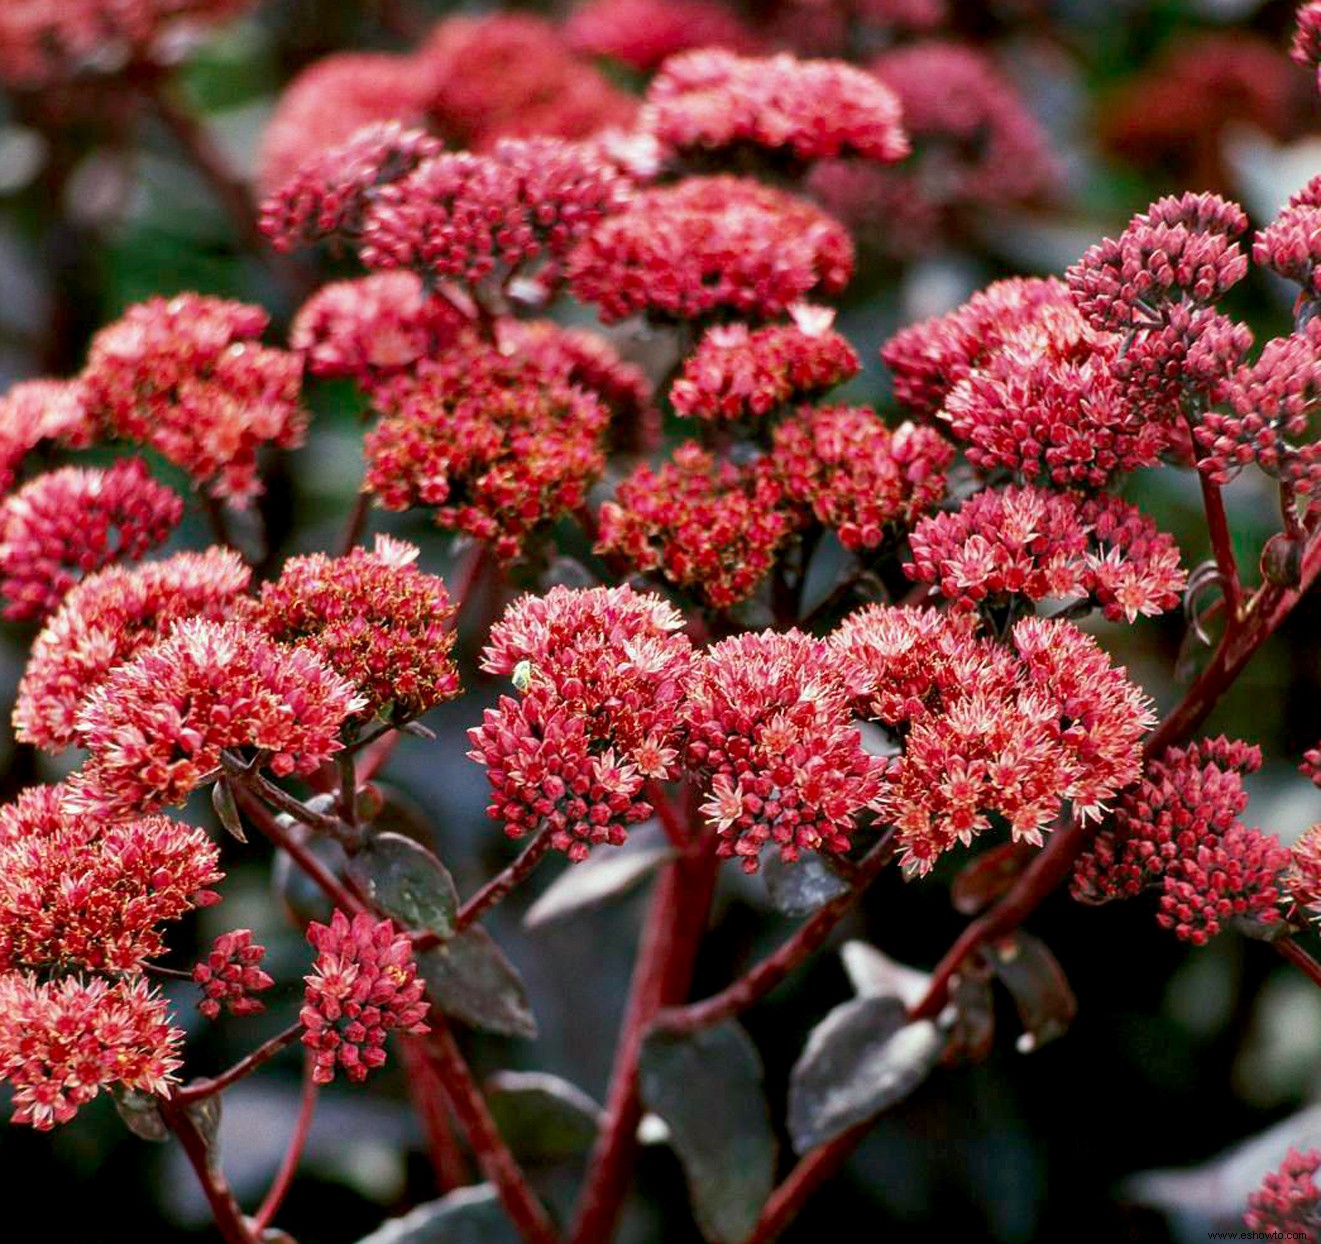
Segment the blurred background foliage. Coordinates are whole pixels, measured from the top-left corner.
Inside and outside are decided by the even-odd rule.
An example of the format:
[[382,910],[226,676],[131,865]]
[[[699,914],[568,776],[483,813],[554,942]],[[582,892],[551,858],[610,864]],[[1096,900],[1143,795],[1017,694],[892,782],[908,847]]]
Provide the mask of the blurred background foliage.
[[[1156,927],[1151,900],[1088,910],[1057,894],[1030,922],[1065,966],[1081,1006],[1068,1037],[1028,1057],[1015,1052],[1009,1012],[988,1065],[939,1074],[878,1126],[845,1171],[810,1206],[785,1240],[1191,1241],[1235,1220],[1250,1189],[1288,1144],[1321,1138],[1321,1119],[1305,1109],[1321,1086],[1321,996],[1261,945],[1226,936],[1192,950]],[[982,215],[907,262],[872,253],[842,308],[841,323],[868,363],[849,398],[887,403],[876,347],[900,324],[947,309],[1002,274],[1055,272],[1165,191],[1216,189],[1241,199],[1259,225],[1321,165],[1321,119],[1309,78],[1284,57],[1294,5],[1252,0],[958,0],[948,35],[990,49],[1049,133],[1061,167],[1051,200],[1029,210]],[[55,127],[23,97],[0,101],[0,379],[77,371],[90,333],[137,299],[191,289],[265,304],[281,332],[294,309],[240,240],[168,133],[112,89],[93,102],[47,101],[64,119]],[[104,1098],[52,1135],[0,1129],[0,1170],[15,1207],[20,1191],[42,1208],[42,1234],[66,1244],[137,1240],[162,1244],[207,1236],[205,1205],[176,1153],[129,1136]],[[492,920],[492,931],[526,977],[541,1029],[539,1041],[472,1040],[477,1067],[549,1069],[601,1098],[630,969],[639,910],[636,895],[530,932],[520,915],[563,864],[550,864]],[[248,169],[280,88],[301,68],[332,50],[398,46],[385,0],[271,0],[195,50],[180,71],[185,98],[238,169]],[[366,1093],[338,1084],[323,1096],[304,1171],[283,1220],[301,1244],[341,1244],[369,1233],[382,1216],[433,1195],[417,1129],[396,1072]],[[1289,839],[1321,816],[1317,791],[1295,774],[1296,759],[1321,736],[1321,603],[1313,595],[1253,663],[1208,726],[1262,745],[1270,760],[1251,780],[1250,820]],[[464,758],[464,733],[498,692],[471,669],[477,636],[465,634],[469,695],[430,714],[440,742],[405,741],[387,776],[468,894],[511,856],[511,846],[484,820],[484,771]],[[360,402],[349,388],[324,383],[309,392],[317,416],[308,446],[272,464],[266,516],[284,554],[330,544],[360,480]],[[308,953],[272,893],[270,862],[259,843],[231,852],[225,902],[183,932],[197,946],[236,924],[253,927],[283,985],[266,1016],[208,1026],[191,1047],[196,1072],[224,1065],[295,1014]],[[917,967],[932,965],[965,923],[946,900],[948,875],[906,885],[892,870],[842,929]],[[294,1054],[225,1096],[224,1162],[241,1198],[258,1196],[281,1154],[299,1086]],[[850,991],[836,956],[829,950],[747,1016],[777,1105],[807,1029]],[[696,993],[716,990],[792,927],[768,906],[762,883],[727,869]],[[695,1241],[677,1162],[662,1144],[649,1146],[623,1238],[636,1243]],[[1185,625],[1179,616],[1105,632],[1105,641],[1165,708],[1199,656],[1181,648]],[[1191,567],[1207,556],[1195,483],[1188,473],[1158,469],[1131,480],[1130,495],[1179,538]],[[1250,567],[1277,521],[1263,481],[1244,476],[1228,492],[1239,556]],[[1254,275],[1237,307],[1262,338],[1287,329],[1290,294]],[[447,539],[418,517],[373,521],[421,543],[427,569],[449,570]],[[4,737],[5,793],[59,774]],[[538,1164],[536,1180],[553,1204],[567,1205],[580,1170],[572,1158]],[[6,626],[0,675],[11,698],[31,632]],[[1236,1161],[1224,1151],[1279,1124]],[[198,522],[175,537],[181,545],[206,543]],[[282,899],[298,908],[314,901],[294,886]],[[461,6],[418,4],[437,19]],[[179,1015],[197,1015],[184,989]]]

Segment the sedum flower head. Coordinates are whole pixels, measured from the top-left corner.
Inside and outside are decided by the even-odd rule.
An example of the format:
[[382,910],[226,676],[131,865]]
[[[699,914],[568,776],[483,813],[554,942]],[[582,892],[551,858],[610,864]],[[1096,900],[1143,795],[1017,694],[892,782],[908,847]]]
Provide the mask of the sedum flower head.
[[615,500],[604,503],[600,512],[597,551],[621,556],[632,568],[643,572],[659,570],[666,578],[715,608],[727,608],[749,597],[774,563],[776,555],[800,524],[768,457],[740,466],[710,454],[694,442],[684,442],[658,472],[643,464],[617,486]]
[[7,492],[14,486],[25,459],[32,450],[51,442],[70,448],[82,448],[91,443],[94,431],[88,414],[81,384],[77,381],[40,379],[21,382],[13,386],[0,399],[0,493]]
[[756,38],[732,11],[714,0],[586,0],[573,9],[562,31],[566,40],[576,52],[613,59],[641,73],[649,73],[674,54],[696,48],[723,47],[738,51],[752,51]]
[[266,443],[287,449],[302,443],[308,416],[298,405],[302,365],[299,356],[257,344],[269,318],[262,308],[195,294],[182,294],[170,300],[155,298],[130,308],[121,319],[96,333],[82,378],[90,410],[107,432],[154,448],[217,496],[241,506],[262,490],[256,474],[256,451]]
[[853,245],[844,227],[806,201],[752,180],[724,175],[688,178],[676,184],[639,193],[627,209],[597,226],[569,257],[568,272],[575,297],[596,306],[607,323],[643,312],[660,319],[695,319],[720,313],[756,320],[777,316],[812,293],[827,295],[839,292],[853,275]]
[[418,548],[386,536],[377,536],[373,551],[360,548],[335,559],[319,553],[288,559],[278,579],[263,585],[260,597],[245,617],[278,643],[306,648],[317,655],[330,669],[353,684],[364,704],[359,714],[386,713],[399,720],[415,717],[459,693],[458,673],[450,654],[454,639],[450,624],[453,612],[445,585],[439,577],[421,572],[415,564]]
[[130,972],[165,952],[161,924],[219,900],[208,888],[220,879],[217,849],[204,831],[157,816],[119,822],[68,812],[60,786],[30,787],[0,811],[0,973],[24,970]]
[[365,706],[350,683],[333,672],[309,649],[280,647],[249,625],[193,619],[179,622],[169,635],[115,668],[85,702],[76,721],[77,742],[90,753],[82,769],[70,780],[69,808],[91,815],[123,817],[182,802],[219,764],[224,749],[256,748],[267,757],[265,764],[277,775],[309,773],[341,748],[339,726]]
[[[1305,1152],[1290,1148],[1279,1168],[1266,1174],[1258,1188],[1250,1195],[1243,1223],[1252,1231],[1262,1233],[1268,1238],[1315,1240],[1321,1232],[1321,1189],[1315,1179],[1321,1164],[1321,1151],[1310,1149]],[[1321,45],[1321,12],[1316,17],[1318,45]],[[1316,9],[1316,4],[1304,7]]]
[[105,470],[66,467],[37,477],[0,503],[0,592],[7,602],[2,615],[10,620],[43,620],[55,611],[80,579],[116,561],[136,560],[166,540],[183,517],[183,501],[176,493],[153,480],[141,459],[126,459]]
[[265,956],[265,948],[254,941],[251,930],[240,929],[227,932],[216,938],[207,957],[193,966],[192,979],[201,990],[202,997],[198,1004],[199,1011],[209,1019],[218,1019],[222,1009],[237,1017],[255,1014],[265,1011],[265,1004],[254,995],[270,988],[275,982],[260,966]]
[[741,859],[745,871],[756,871],[763,846],[774,844],[784,860],[795,861],[803,850],[838,853],[847,852],[857,817],[879,797],[888,762],[865,751],[829,646],[796,631],[737,635],[708,648],[696,661],[684,712],[687,731],[687,761],[702,777],[707,800],[701,810],[718,835],[717,854]]
[[233,549],[215,547],[200,553],[181,553],[165,560],[132,568],[110,567],[86,578],[70,591],[34,641],[18,692],[13,719],[18,740],[57,752],[74,740],[76,715],[83,702],[116,666],[132,658],[143,647],[163,637],[179,619],[196,616],[217,620],[227,617],[248,584],[252,572]]
[[936,431],[907,422],[891,431],[870,407],[832,406],[805,410],[780,424],[773,432],[772,465],[791,499],[810,508],[819,522],[836,533],[841,543],[850,550],[877,548],[896,529],[910,526],[918,517],[938,504],[945,494],[946,473],[954,458],[954,448]]
[[1314,921],[1321,921],[1321,823],[1309,828],[1293,843],[1290,850],[1291,864],[1284,878],[1288,894],[1303,911],[1306,917]]
[[314,1053],[313,1079],[320,1084],[330,1083],[339,1067],[351,1080],[359,1082],[386,1062],[385,1042],[390,1032],[425,1034],[427,1005],[408,936],[397,931],[388,919],[377,922],[370,913],[359,913],[351,920],[337,909],[329,925],[312,922],[306,935],[317,953],[312,975],[307,976],[304,1002],[300,1015],[303,1044]]
[[787,53],[766,57],[747,57],[719,48],[706,48],[679,53],[666,61],[648,87],[642,122],[667,150],[677,153],[728,153],[744,147],[761,148],[803,161],[848,155],[887,163],[902,159],[910,151],[895,93],[866,71],[836,60],[805,61]]
[[181,1066],[182,1031],[171,1026],[165,999],[150,989],[143,977],[113,981],[68,976],[45,983],[28,973],[0,972],[0,1079],[13,1086],[14,1121],[46,1131],[73,1118],[79,1108],[94,1099],[104,1089],[117,1085],[155,1095],[168,1095],[175,1071]]
[[1084,600],[1101,607],[1109,619],[1133,622],[1138,615],[1156,615],[1178,606],[1187,581],[1176,542],[1130,504],[1106,494],[1093,499],[1031,487],[1011,487],[977,493],[955,511],[921,518],[910,537],[913,560],[905,568],[911,579],[935,585],[957,610],[1002,605],[1014,596],[1037,602],[1052,598]]

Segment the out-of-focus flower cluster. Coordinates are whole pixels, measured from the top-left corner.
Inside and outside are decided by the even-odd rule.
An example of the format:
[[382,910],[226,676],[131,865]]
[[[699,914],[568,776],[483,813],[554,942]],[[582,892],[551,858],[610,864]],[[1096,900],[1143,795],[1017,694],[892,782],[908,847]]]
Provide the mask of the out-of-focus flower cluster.
[[[1243,1223],[1254,1232],[1269,1233],[1268,1238],[1277,1234],[1286,1239],[1315,1240],[1321,1230],[1321,1191],[1315,1177],[1321,1166],[1321,1151],[1310,1149],[1304,1152],[1291,1148],[1278,1169],[1266,1174],[1257,1190],[1251,1194]],[[1321,28],[1321,13],[1317,24]]]

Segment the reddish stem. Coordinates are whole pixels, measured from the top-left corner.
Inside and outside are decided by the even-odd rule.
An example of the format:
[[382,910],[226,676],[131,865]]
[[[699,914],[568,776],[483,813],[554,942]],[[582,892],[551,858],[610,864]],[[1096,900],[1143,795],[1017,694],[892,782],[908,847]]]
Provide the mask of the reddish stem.
[[754,1230],[743,1244],[769,1244],[795,1220],[815,1190],[840,1170],[854,1149],[871,1129],[872,1122],[868,1120],[847,1130],[821,1146],[799,1161],[768,1199]]
[[341,541],[341,555],[346,556],[350,554],[361,539],[366,528],[371,498],[365,491],[360,491],[350,512]]
[[482,917],[486,912],[504,899],[509,893],[526,879],[550,850],[552,845],[552,830],[548,826],[539,831],[524,850],[503,870],[483,887],[459,909],[456,918],[456,929],[461,932]]
[[573,1244],[604,1244],[612,1237],[628,1188],[638,1146],[637,1131],[643,1113],[637,1087],[637,1069],[643,1041],[661,1007],[680,1001],[689,989],[697,951],[705,930],[719,862],[707,843],[708,850],[675,858],[662,872],[654,890],[640,946],[597,1145],[593,1151],[572,1236]]
[[1239,574],[1221,488],[1199,470],[1198,474],[1212,547],[1227,607],[1227,628],[1231,632],[1239,626],[1242,606],[1242,584]]
[[196,1103],[221,1091],[252,1073],[297,1039],[302,1031],[302,1023],[295,1023],[265,1042],[225,1071],[214,1077],[197,1080],[175,1090],[174,1099],[185,1105]]
[[1321,988],[1321,964],[1309,953],[1290,937],[1281,937],[1271,943],[1280,955],[1299,969],[1317,986]]
[[691,846],[688,828],[678,810],[659,781],[650,779],[645,786],[645,796],[653,806],[669,841],[673,846],[681,851],[686,851]]
[[456,1188],[466,1186],[472,1182],[452,1126],[443,1087],[431,1064],[425,1046],[420,1039],[409,1036],[400,1037],[400,1051],[405,1065],[407,1089],[422,1126],[437,1187],[442,1194]]
[[442,1016],[433,1010],[430,1033],[426,1040],[427,1048],[457,1118],[487,1178],[495,1185],[509,1219],[525,1244],[560,1244],[559,1237],[544,1208],[533,1193],[516,1161],[501,1136],[455,1040]]
[[304,1151],[311,1124],[320,1087],[314,1078],[315,1062],[309,1052],[304,1061],[304,1070],[300,1108],[290,1140],[275,1178],[254,1218],[259,1234],[264,1231],[276,1214],[291,1186]]
[[180,1140],[186,1156],[198,1179],[210,1207],[215,1224],[226,1244],[257,1244],[257,1237],[250,1231],[239,1206],[219,1166],[211,1161],[211,1150],[196,1123],[176,1093],[173,1099],[161,1099],[159,1107],[162,1119]]

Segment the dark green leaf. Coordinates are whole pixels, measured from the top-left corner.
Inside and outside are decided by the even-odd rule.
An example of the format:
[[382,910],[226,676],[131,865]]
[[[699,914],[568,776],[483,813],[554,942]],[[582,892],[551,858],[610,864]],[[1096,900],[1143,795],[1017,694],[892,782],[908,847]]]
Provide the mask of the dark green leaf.
[[762,1087],[762,1070],[755,1047],[740,1026],[731,1021],[688,1036],[657,1032],[647,1037],[640,1056],[640,1092],[648,1107],[669,1126],[672,1144],[685,1170],[696,1220],[705,1238],[713,1244],[738,1244],[750,1234],[773,1187],[776,1150]]
[[386,1221],[380,1228],[361,1240],[358,1244],[521,1244],[521,1237],[507,1219],[493,1185],[484,1184],[457,1190],[440,1199],[422,1204],[403,1217]]
[[491,1077],[486,1083],[487,1103],[500,1131],[516,1157],[526,1161],[555,1161],[576,1156],[587,1151],[595,1141],[602,1111],[598,1104],[573,1084],[554,1075],[536,1072],[506,1072]]
[[247,839],[234,795],[227,781],[222,777],[217,779],[212,788],[212,802],[213,808],[222,826],[229,834],[242,843],[246,843]]
[[419,967],[434,1001],[447,1014],[473,1027],[498,1034],[531,1038],[537,1036],[537,1027],[522,978],[483,928],[473,926],[436,949],[427,951],[419,957]]
[[406,929],[431,931],[443,939],[453,936],[458,905],[458,893],[449,872],[435,855],[413,839],[397,833],[385,832],[370,838],[350,862],[349,871],[379,909]]
[[1019,1051],[1027,1053],[1063,1035],[1074,1019],[1077,1009],[1076,1000],[1062,969],[1052,953],[1039,939],[1020,931],[995,943],[987,952],[996,974],[1012,995],[1025,1031],[1017,1043]]
[[850,887],[819,855],[810,853],[791,863],[783,861],[777,847],[769,852],[762,869],[768,893],[772,903],[779,912],[789,917],[802,917],[810,914],[832,899],[848,891]]
[[113,1087],[113,1096],[117,1112],[130,1131],[140,1138],[156,1142],[166,1141],[169,1131],[160,1113],[158,1099],[154,1095],[118,1084]]
[[788,1126],[796,1151],[803,1154],[904,1099],[925,1080],[941,1056],[945,1038],[931,1021],[908,1022],[904,1004],[892,997],[862,996],[835,1008],[812,1032],[790,1078]]
[[542,894],[526,913],[524,923],[528,928],[538,927],[591,908],[628,891],[673,855],[673,850],[659,825],[648,825],[633,831],[625,845],[618,848],[598,849],[586,860],[567,869]]

